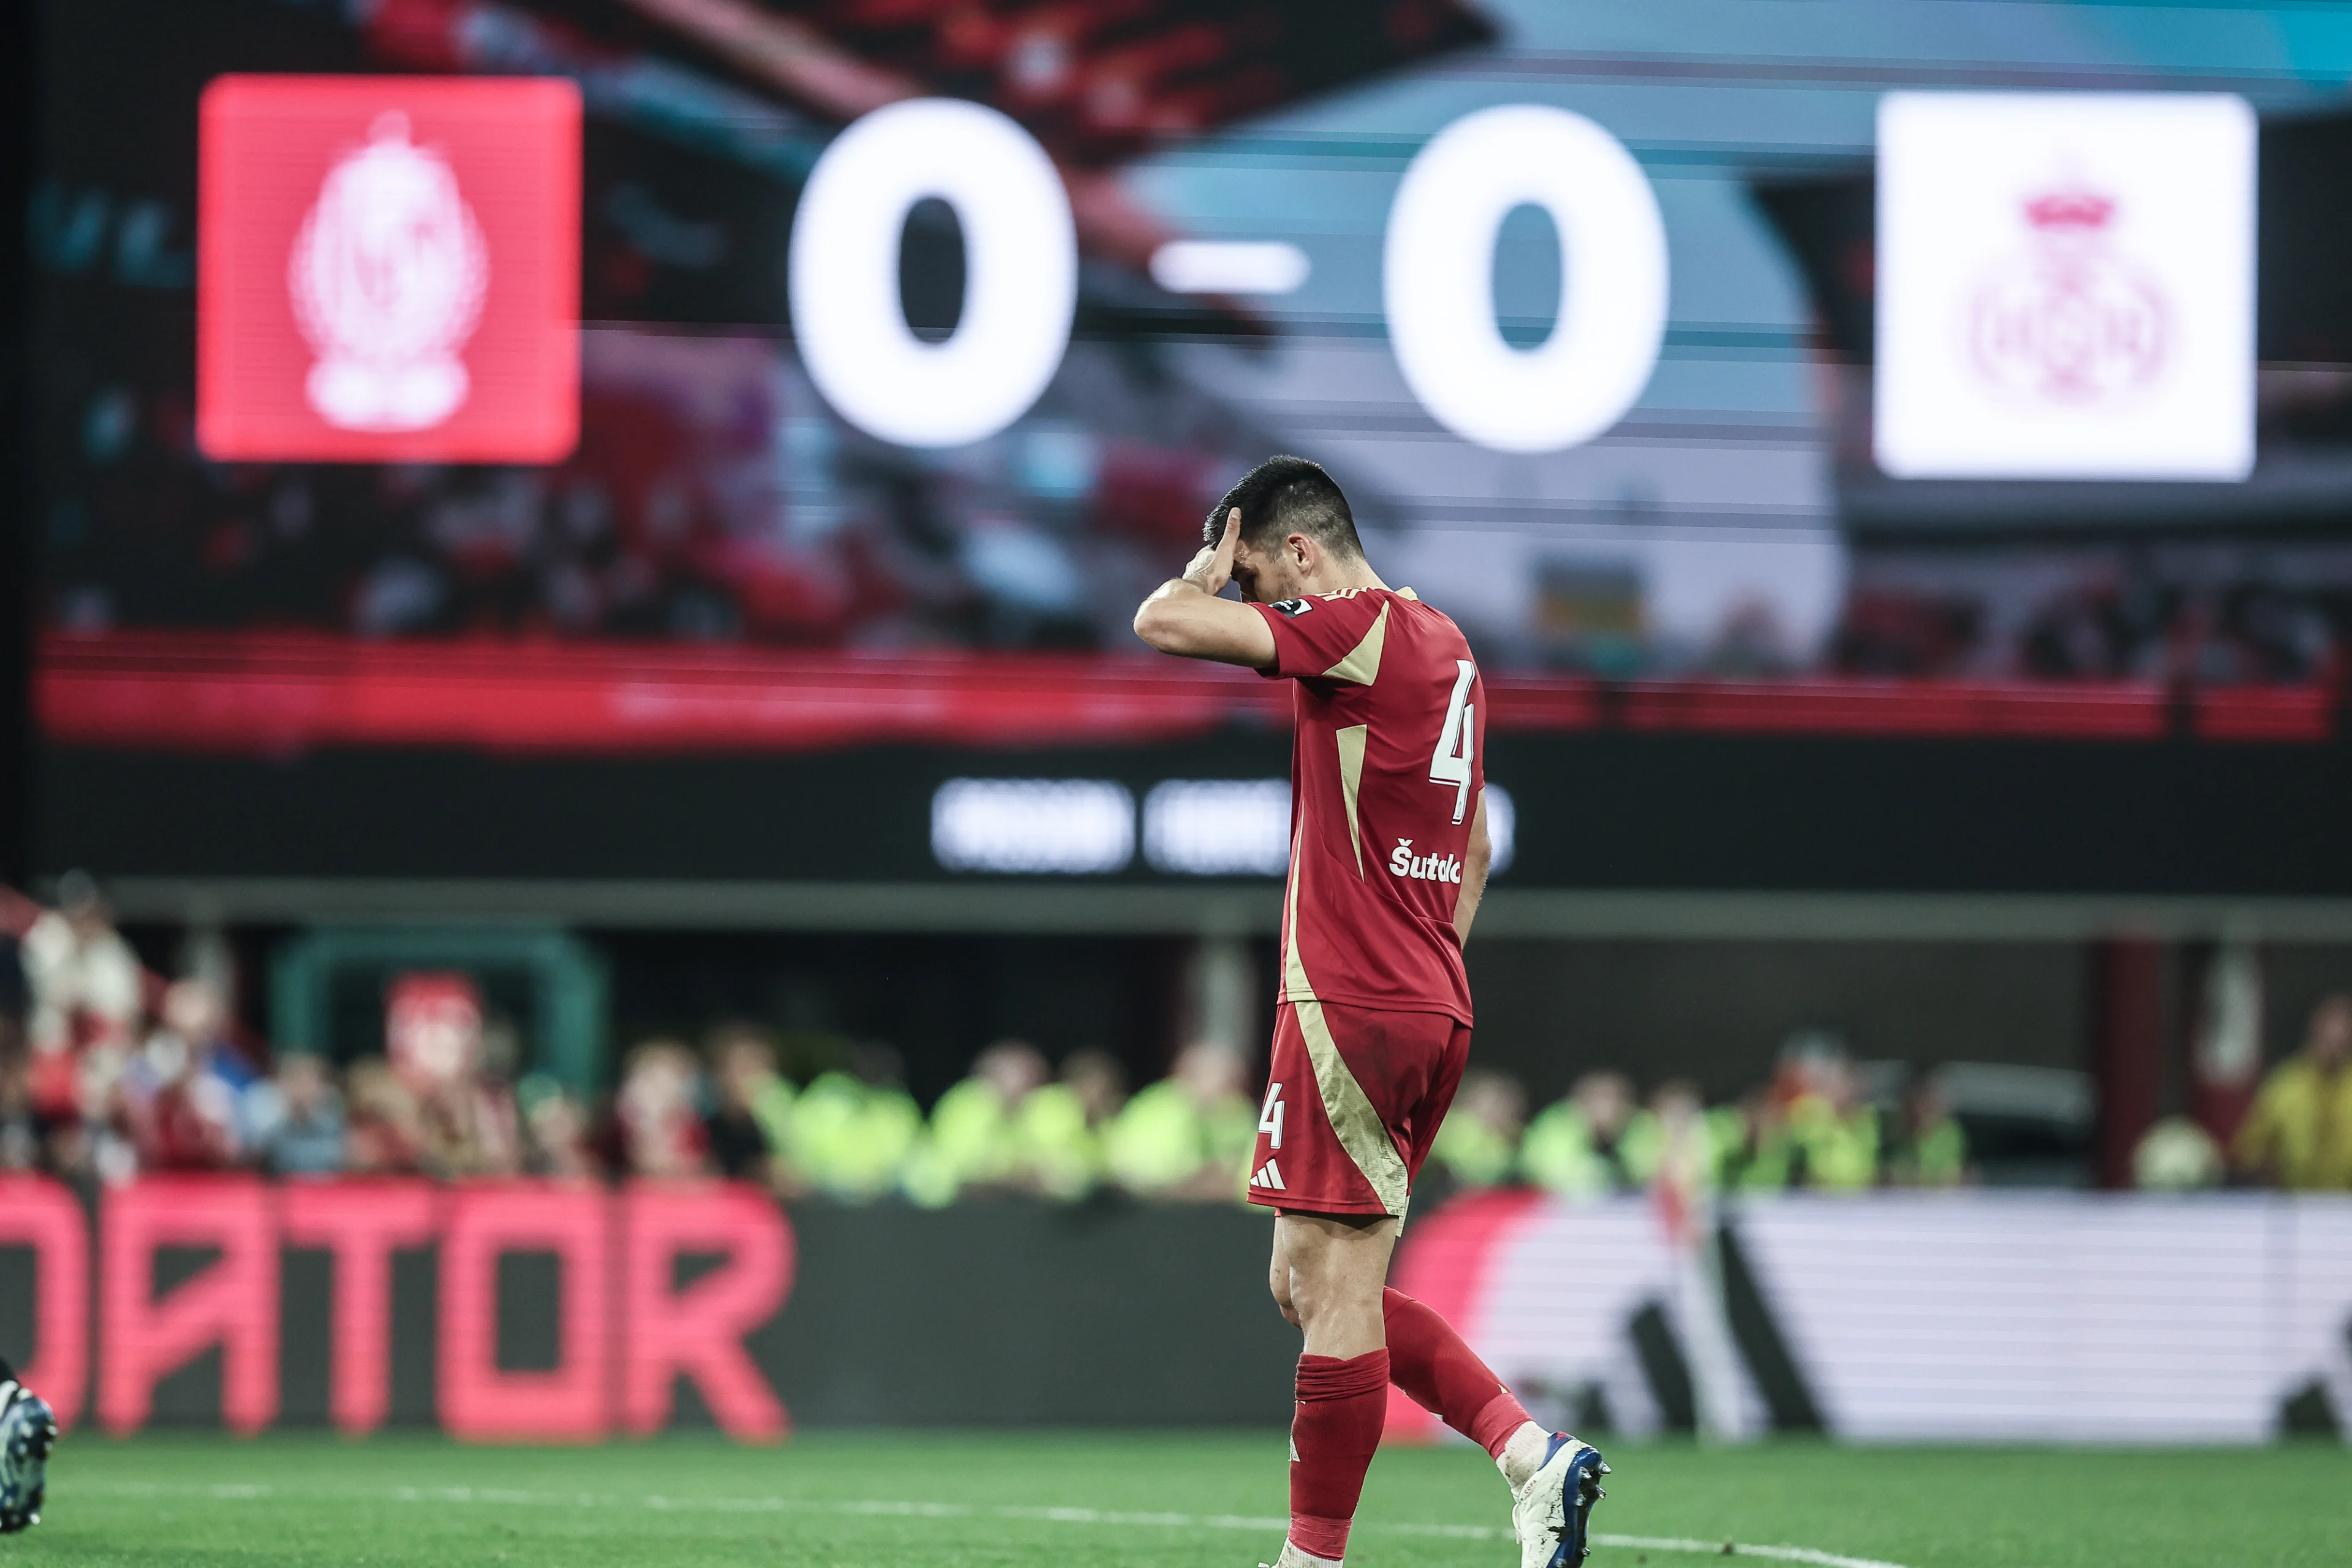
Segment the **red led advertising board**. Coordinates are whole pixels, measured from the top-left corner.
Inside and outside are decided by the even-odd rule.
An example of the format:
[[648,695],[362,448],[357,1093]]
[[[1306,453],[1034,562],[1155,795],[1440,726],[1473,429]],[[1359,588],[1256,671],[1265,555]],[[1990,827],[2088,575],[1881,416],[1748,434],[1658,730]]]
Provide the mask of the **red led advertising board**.
[[566,80],[366,77],[225,76],[207,87],[200,109],[198,404],[200,444],[219,460],[549,462],[566,457],[578,440],[581,107],[577,89]]

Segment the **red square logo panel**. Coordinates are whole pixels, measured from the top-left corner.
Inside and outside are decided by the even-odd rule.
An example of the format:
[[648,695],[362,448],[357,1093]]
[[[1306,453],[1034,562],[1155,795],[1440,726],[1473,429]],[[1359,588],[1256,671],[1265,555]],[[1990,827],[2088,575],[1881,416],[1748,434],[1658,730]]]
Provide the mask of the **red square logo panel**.
[[549,462],[566,457],[577,442],[581,111],[576,88],[563,80],[373,77],[225,76],[209,85],[200,109],[198,437],[207,455],[222,460],[404,460]]

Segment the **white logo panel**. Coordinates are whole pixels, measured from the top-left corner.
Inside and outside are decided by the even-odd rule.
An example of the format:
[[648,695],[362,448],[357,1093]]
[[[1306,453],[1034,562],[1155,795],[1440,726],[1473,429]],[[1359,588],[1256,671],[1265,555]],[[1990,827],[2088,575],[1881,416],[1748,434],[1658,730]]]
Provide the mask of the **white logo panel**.
[[1875,458],[1895,477],[2237,480],[2253,463],[2255,120],[2243,100],[2229,95],[1898,93],[1885,97],[1879,110]]

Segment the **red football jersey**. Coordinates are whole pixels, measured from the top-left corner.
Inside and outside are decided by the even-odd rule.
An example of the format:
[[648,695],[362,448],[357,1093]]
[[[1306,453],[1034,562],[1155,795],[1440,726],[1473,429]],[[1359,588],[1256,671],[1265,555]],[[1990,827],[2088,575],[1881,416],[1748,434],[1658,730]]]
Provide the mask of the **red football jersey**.
[[1404,590],[1362,589],[1257,605],[1274,633],[1278,659],[1267,676],[1296,679],[1292,851],[1282,933],[1282,998],[1404,1011],[1440,1012],[1471,1024],[1471,1000],[1454,919],[1471,829],[1483,789],[1484,691],[1468,645],[1453,620]]

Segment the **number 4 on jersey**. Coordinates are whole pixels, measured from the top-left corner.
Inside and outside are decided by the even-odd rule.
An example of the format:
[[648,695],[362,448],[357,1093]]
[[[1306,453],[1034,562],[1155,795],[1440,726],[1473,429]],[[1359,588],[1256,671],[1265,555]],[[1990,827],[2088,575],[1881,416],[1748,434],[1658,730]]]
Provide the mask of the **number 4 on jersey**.
[[1457,793],[1452,819],[1456,825],[1464,821],[1468,804],[1475,751],[1475,706],[1466,700],[1476,674],[1473,661],[1461,658],[1445,720],[1431,762],[1429,775],[1431,783],[1455,784]]

